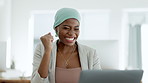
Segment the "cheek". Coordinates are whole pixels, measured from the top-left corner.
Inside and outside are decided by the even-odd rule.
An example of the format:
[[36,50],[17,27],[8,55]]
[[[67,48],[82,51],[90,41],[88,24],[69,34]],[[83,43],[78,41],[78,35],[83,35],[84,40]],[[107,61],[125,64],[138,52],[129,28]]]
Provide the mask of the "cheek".
[[59,36],[62,36],[66,34],[68,32],[64,31],[59,31]]
[[80,33],[81,32],[77,32],[76,35],[78,37]]

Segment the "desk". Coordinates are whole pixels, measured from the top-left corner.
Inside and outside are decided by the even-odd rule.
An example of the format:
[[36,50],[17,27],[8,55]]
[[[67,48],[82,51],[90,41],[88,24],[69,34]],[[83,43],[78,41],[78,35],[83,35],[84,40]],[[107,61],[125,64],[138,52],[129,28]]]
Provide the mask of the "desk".
[[13,69],[8,69],[4,72],[0,72],[0,83],[32,83],[30,81],[30,77],[23,77],[22,78],[23,74],[21,71]]
[[0,78],[0,83],[31,83],[29,79],[10,79]]

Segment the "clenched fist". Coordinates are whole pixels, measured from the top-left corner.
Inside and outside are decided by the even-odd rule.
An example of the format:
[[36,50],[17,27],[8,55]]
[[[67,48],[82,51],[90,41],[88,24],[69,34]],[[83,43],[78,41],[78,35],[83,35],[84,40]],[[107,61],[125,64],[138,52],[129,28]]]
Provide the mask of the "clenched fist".
[[53,49],[52,48],[52,44],[54,39],[50,32],[49,33],[43,36],[41,36],[40,40],[41,40],[44,46],[45,50],[45,51]]

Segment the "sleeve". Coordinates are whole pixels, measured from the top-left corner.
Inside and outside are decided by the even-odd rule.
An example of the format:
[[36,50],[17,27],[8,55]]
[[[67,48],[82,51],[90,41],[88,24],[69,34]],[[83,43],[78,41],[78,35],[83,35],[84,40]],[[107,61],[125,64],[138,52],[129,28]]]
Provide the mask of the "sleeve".
[[31,83],[49,83],[48,77],[44,78],[41,78],[38,72],[38,70],[40,63],[42,59],[42,55],[43,56],[41,52],[41,44],[38,44],[35,50],[33,60],[33,71],[31,79]]
[[96,69],[99,70],[97,69],[101,70],[100,60],[98,55],[95,49],[93,59],[93,69]]

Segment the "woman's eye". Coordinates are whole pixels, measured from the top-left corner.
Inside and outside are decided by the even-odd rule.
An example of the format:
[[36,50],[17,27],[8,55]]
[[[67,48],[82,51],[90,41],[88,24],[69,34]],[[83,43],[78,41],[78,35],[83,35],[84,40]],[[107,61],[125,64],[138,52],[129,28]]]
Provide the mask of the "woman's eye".
[[70,29],[67,27],[63,27],[63,29]]
[[79,28],[74,29],[77,30],[79,30]]

